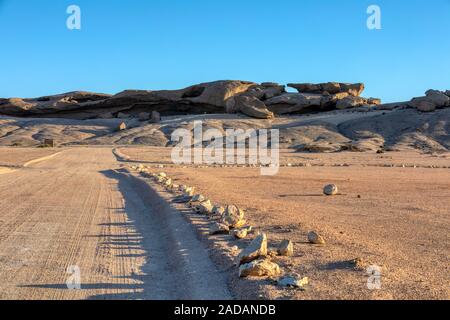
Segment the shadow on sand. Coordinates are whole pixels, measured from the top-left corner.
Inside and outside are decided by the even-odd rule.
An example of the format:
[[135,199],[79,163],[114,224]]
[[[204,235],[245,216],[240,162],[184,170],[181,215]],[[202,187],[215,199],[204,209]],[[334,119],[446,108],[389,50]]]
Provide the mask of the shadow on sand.
[[[151,270],[156,268],[149,263],[155,259],[154,255],[150,257],[158,244],[151,245],[154,241],[154,237],[148,239],[151,232],[148,227],[152,220],[147,209],[153,207],[148,199],[153,197],[139,197],[138,193],[157,196],[156,192],[145,182],[130,175],[124,170],[109,170],[100,172],[105,176],[116,181],[124,200],[124,208],[108,208],[116,214],[126,215],[128,222],[119,222],[103,223],[98,225],[105,228],[124,229],[120,234],[114,234],[110,232],[105,234],[87,235],[84,237],[99,238],[99,247],[105,246],[114,251],[121,252],[114,255],[114,259],[127,259],[129,264],[138,265],[134,259],[140,259],[145,258],[145,263],[140,266],[140,274],[133,273],[126,275],[122,274],[111,276],[111,279],[115,279],[118,283],[111,281],[103,283],[83,283],[83,277],[81,273],[81,290],[117,290],[117,293],[97,294],[88,297],[88,299],[177,299],[179,296],[167,296],[166,288],[159,288],[165,292],[159,292],[157,277],[161,276],[158,271],[152,274]],[[22,288],[37,288],[46,289],[69,290],[65,282],[58,284],[47,284],[23,285]],[[141,253],[123,253],[124,250],[137,250]],[[166,266],[168,272],[171,266]]]

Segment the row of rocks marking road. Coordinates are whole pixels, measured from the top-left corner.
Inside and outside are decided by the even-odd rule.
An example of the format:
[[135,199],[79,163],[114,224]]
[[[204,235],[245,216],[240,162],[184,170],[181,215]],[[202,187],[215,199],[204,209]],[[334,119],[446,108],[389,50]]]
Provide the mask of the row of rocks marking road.
[[[308,277],[303,277],[297,274],[286,274],[278,264],[272,258],[278,256],[283,256],[287,257],[294,256],[294,246],[292,241],[285,239],[278,244],[276,250],[269,249],[267,234],[254,231],[254,227],[247,223],[244,210],[232,204],[225,206],[215,204],[209,198],[202,194],[195,193],[195,187],[184,185],[175,184],[174,181],[163,172],[157,173],[150,173],[147,167],[142,165],[136,166],[132,166],[132,170],[137,170],[143,177],[152,179],[168,190],[176,195],[176,202],[180,203],[184,203],[196,213],[207,217],[211,220],[210,231],[211,236],[222,234],[228,234],[233,236],[237,241],[253,237],[246,247],[238,254],[236,263],[239,268],[239,274],[240,278],[255,277],[259,278],[263,277],[273,279],[278,285],[286,287],[295,287],[305,289],[309,281]],[[315,245],[326,245],[324,237],[315,231],[310,231],[307,235],[308,242]],[[332,184],[324,187],[324,195],[330,196],[338,195],[338,189],[336,185]]]

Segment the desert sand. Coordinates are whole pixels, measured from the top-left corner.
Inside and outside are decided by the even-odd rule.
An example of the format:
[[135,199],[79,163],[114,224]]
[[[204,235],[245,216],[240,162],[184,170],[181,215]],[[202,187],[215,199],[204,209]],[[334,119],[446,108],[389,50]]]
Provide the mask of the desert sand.
[[[166,207],[144,184],[132,177],[123,170],[109,148],[75,148],[59,154],[52,158],[0,176],[0,299],[227,299],[231,298],[223,275],[208,258],[207,251],[194,235],[186,221]],[[68,290],[66,283],[70,276],[66,268],[77,265],[81,270],[81,290]],[[180,235],[176,230],[185,230]]]
[[65,149],[61,148],[56,149],[50,148],[14,148],[0,147],[0,167],[8,167],[15,168],[27,165],[27,164],[37,160],[44,159],[54,154]]
[[[340,153],[337,158],[327,154],[294,154],[288,150],[282,153],[282,162],[289,161],[293,167],[283,166],[277,176],[261,177],[257,168],[176,166],[167,164],[170,148],[155,148],[71,147],[49,158],[0,176],[0,299],[201,299],[205,298],[286,299],[449,299],[448,282],[449,231],[448,200],[450,193],[449,154],[425,155],[419,153],[389,152],[384,154]],[[181,205],[171,203],[173,195],[133,173],[130,167],[142,163],[155,172],[163,170],[177,182],[192,185],[219,205],[233,203],[245,209],[249,224],[268,235],[270,248],[285,238],[294,241],[294,256],[274,258],[286,272],[308,276],[310,283],[306,291],[281,288],[269,279],[239,279],[235,265],[236,256],[249,240],[236,240],[227,235],[208,236],[209,219],[193,214]],[[367,290],[367,272],[352,267],[349,261],[360,257],[366,265],[375,264],[382,268],[382,290]],[[2,161],[11,163],[6,154],[16,154],[18,164],[56,150],[2,148]],[[81,269],[81,290],[67,290],[66,282],[70,275],[65,271],[74,264]],[[326,238],[326,246],[307,244],[306,232],[316,230]],[[328,183],[337,183],[341,195],[329,197],[322,196],[322,186]],[[118,159],[113,153],[114,148],[129,159]],[[402,163],[407,159],[417,167],[403,167]],[[309,161],[312,166],[296,166]]]
[[[266,282],[253,283],[266,298],[323,299],[449,299],[448,282],[449,231],[448,200],[450,193],[449,154],[434,155],[394,152],[383,154],[340,153],[339,155],[305,154],[287,157],[292,164],[311,163],[311,167],[282,167],[278,176],[262,177],[258,168],[219,168],[166,166],[159,170],[154,162],[155,154],[151,149],[121,148],[122,153],[131,154],[131,159],[155,167],[153,171],[164,170],[178,184],[185,184],[197,187],[196,192],[205,195],[216,203],[224,205],[232,203],[245,208],[250,224],[269,236],[269,245],[275,247],[283,238],[294,241],[295,253],[293,258],[278,257],[277,262],[287,270],[310,278],[312,289],[304,291],[287,291]],[[366,290],[367,275],[365,270],[353,270],[350,261],[360,257],[367,266],[376,264],[382,268],[382,290]],[[312,230],[319,231],[327,240],[325,247],[308,244],[306,234]],[[255,290],[248,282],[236,280],[232,283],[244,297],[252,297]],[[332,182],[339,186],[340,194],[335,197],[327,197],[322,194],[322,187]],[[230,235],[219,241],[223,250],[228,251],[234,245],[245,247],[245,242],[233,240]],[[409,161],[411,167],[404,167],[404,161]],[[156,153],[160,157],[162,153],[159,149]]]
[[[449,291],[450,105],[450,91],[428,90],[424,95],[405,102],[382,104],[380,99],[361,97],[365,85],[333,82],[317,84],[302,83],[283,85],[270,82],[256,83],[234,79],[194,85],[180,90],[128,90],[112,95],[78,91],[36,98],[0,98],[0,299],[450,299]],[[258,167],[237,165],[175,165],[171,157],[174,130],[183,129],[192,134],[196,121],[202,121],[202,130],[214,129],[222,135],[229,129],[279,129],[280,171],[274,176],[262,176]],[[174,191],[173,184],[190,185],[216,205],[235,205],[244,210],[246,223],[254,228],[238,240],[232,234],[210,235],[218,215],[197,214],[179,199],[180,190]],[[283,274],[308,279],[308,285],[295,289],[281,286],[276,276],[250,277],[238,273],[238,264],[244,261],[240,255],[253,239],[259,241],[258,257]],[[284,240],[292,241],[294,250],[292,256],[276,255],[274,249]],[[80,271],[81,290],[69,290],[66,282],[74,277],[67,269]],[[380,269],[378,290],[370,290],[368,268]],[[313,230],[325,239],[325,245],[310,244],[307,236]],[[324,185],[336,184],[339,193],[330,197],[323,194]],[[161,177],[158,183],[157,173],[162,171],[173,180]],[[47,139],[52,139],[57,148],[48,148]],[[267,235],[269,252],[262,249],[265,238]]]

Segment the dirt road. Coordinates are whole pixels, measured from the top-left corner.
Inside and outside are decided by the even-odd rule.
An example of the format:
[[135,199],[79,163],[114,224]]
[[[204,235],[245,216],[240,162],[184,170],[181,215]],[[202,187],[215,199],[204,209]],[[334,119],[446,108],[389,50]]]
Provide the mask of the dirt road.
[[[144,183],[130,175],[122,169],[109,148],[75,148],[59,154],[50,159],[13,172],[0,175],[0,299],[212,299],[227,299],[232,298],[226,286],[225,275],[217,271],[202,243],[198,241],[187,222]],[[71,275],[66,271],[71,265],[80,269],[81,290],[69,290],[66,283]]]

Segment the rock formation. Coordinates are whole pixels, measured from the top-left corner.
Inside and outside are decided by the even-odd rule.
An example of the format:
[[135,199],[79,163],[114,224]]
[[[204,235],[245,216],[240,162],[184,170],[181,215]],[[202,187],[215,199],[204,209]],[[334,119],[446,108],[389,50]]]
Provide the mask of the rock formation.
[[295,84],[291,83],[287,86],[296,89],[300,93],[308,93],[325,94],[329,94],[346,93],[352,96],[359,96],[363,92],[365,87],[363,83],[350,84],[346,83],[329,82],[327,83],[320,83],[318,84],[304,83]]
[[[191,113],[224,113],[228,99],[245,93],[252,97],[271,97],[281,90],[273,87],[268,88],[252,82],[231,80],[198,84],[181,90],[164,90],[158,91],[136,90],[127,90],[114,95],[99,94],[84,92],[74,92],[32,99],[21,99],[17,98],[5,99],[0,99],[0,114],[23,117],[32,116],[40,116],[63,117],[83,119],[99,118],[110,112],[117,117],[119,113],[133,115],[139,116],[139,113],[156,111],[164,115]],[[243,109],[252,109],[251,106]],[[251,114],[256,111],[250,110]]]
[[46,118],[62,118],[82,120],[91,119],[110,119],[114,118],[145,122],[159,123],[162,116],[190,114],[219,113],[240,113],[252,118],[263,119],[271,119],[278,115],[303,113],[345,109],[372,110],[392,110],[398,108],[414,108],[423,112],[431,112],[441,108],[450,107],[450,91],[428,90],[423,97],[417,97],[408,102],[381,104],[380,99],[360,97],[364,89],[364,84],[360,83],[351,84],[347,83],[331,82],[314,84],[310,83],[292,83],[287,86],[297,89],[298,93],[286,92],[284,85],[271,82],[258,83],[236,80],[223,80],[199,84],[178,90],[126,90],[114,95],[78,91],[55,95],[29,99],[19,98],[0,99],[0,115],[19,117]]
[[268,110],[264,102],[253,96],[245,95],[240,95],[235,97],[229,98],[227,104],[227,112],[230,113],[240,112],[254,118],[267,119],[273,118],[273,113]]
[[372,98],[364,98],[359,96],[364,89],[364,85],[360,83],[354,84],[349,84],[330,82],[329,83],[317,84],[301,83],[303,84],[288,84],[288,86],[297,89],[299,93],[288,93],[277,96],[265,102],[269,110],[277,114],[282,114],[301,113],[315,111],[355,108],[365,106],[373,106],[381,103],[380,99]]
[[213,82],[197,84],[180,90],[162,90],[158,91],[138,90],[126,90],[115,95],[101,94],[86,92],[72,92],[58,95],[29,99],[12,98],[8,99],[0,99],[0,114],[21,117],[38,117],[82,119],[134,118],[145,121],[159,122],[159,115],[193,114],[212,113],[242,113],[250,117],[264,119],[271,119],[275,114],[298,113],[310,110],[317,110],[355,107],[367,104],[376,104],[380,101],[376,99],[365,99],[358,96],[364,88],[364,84],[344,84],[338,83],[316,84],[291,84],[290,86],[297,88],[300,93],[286,93],[285,86],[275,83],[267,82],[259,84],[253,82],[234,80],[223,80]]
[[[77,91],[57,95],[40,97],[33,99],[12,98],[8,99],[0,99],[0,114],[16,116],[35,116],[51,114],[56,114],[62,112],[66,112],[77,111],[81,113],[87,113],[91,112],[92,106],[111,98],[111,95]],[[102,114],[104,114],[108,111],[104,111],[100,114],[96,115],[98,118]]]
[[423,97],[417,97],[412,99],[408,104],[411,107],[415,108],[420,111],[425,112],[431,112],[437,109],[441,108],[450,107],[450,91],[443,92],[436,90],[428,90]]

